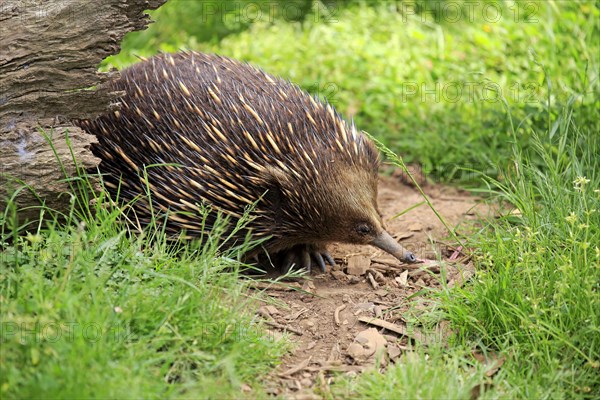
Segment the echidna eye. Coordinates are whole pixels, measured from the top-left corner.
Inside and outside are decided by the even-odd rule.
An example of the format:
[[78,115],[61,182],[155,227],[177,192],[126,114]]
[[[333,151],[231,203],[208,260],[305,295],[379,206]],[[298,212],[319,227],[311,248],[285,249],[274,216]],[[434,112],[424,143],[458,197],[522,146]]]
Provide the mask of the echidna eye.
[[356,228],[357,232],[362,235],[366,235],[370,233],[371,231],[371,229],[369,225],[365,224],[359,224]]

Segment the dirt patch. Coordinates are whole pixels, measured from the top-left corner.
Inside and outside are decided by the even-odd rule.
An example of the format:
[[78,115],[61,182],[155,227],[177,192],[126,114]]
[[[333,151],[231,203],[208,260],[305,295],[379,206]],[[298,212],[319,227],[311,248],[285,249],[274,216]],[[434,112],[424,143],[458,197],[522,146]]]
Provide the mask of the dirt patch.
[[[330,249],[338,265],[323,274],[313,275],[303,281],[270,286],[264,293],[274,298],[276,306],[266,305],[258,311],[276,335],[283,331],[289,332],[296,346],[269,378],[266,384],[270,393],[288,398],[313,398],[316,393],[326,393],[334,372],[357,374],[377,364],[383,367],[397,359],[416,341],[426,344],[433,340],[444,340],[446,324],[441,323],[436,332],[421,333],[418,326],[408,325],[403,317],[414,305],[408,303],[419,297],[418,292],[425,288],[438,288],[444,279],[450,286],[463,284],[474,272],[468,252],[449,239],[447,230],[426,203],[397,218],[391,218],[423,200],[418,191],[396,176],[381,179],[379,189],[379,206],[387,225],[387,230],[408,249],[414,252],[424,263],[409,265],[403,264],[380,250],[367,246],[333,245]],[[424,189],[435,207],[450,227],[465,231],[483,214],[489,213],[489,209],[468,193],[448,186],[426,185]],[[418,307],[428,308],[425,299]]]

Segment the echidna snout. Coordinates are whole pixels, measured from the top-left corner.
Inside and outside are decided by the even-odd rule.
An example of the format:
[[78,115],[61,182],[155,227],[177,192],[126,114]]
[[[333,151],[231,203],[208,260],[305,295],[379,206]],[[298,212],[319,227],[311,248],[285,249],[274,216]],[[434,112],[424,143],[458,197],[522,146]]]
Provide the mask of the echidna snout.
[[413,263],[417,261],[416,257],[413,253],[408,251],[402,246],[395,241],[395,240],[387,231],[383,230],[374,240],[370,242],[370,244],[383,250],[397,258],[398,260],[409,263]]
[[385,229],[377,204],[377,176],[366,174],[362,171],[351,170],[340,172],[329,191],[329,195],[324,197],[326,203],[332,204],[331,210],[325,212],[332,226],[329,241],[372,245],[392,255],[402,262],[412,263],[416,261],[416,257],[397,242]]
[[386,230],[382,228],[380,224],[376,224],[365,222],[359,222],[352,228],[361,239],[358,241],[347,241],[351,243],[366,244],[374,246],[392,255],[402,262],[412,263],[416,261],[414,254],[407,250],[396,241]]

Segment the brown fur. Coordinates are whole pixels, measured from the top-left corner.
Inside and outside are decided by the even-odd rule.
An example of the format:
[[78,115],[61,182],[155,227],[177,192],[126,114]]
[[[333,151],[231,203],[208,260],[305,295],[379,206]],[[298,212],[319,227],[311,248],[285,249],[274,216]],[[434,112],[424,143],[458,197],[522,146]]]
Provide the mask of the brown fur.
[[[299,244],[321,246],[334,241],[364,243],[383,229],[376,202],[379,159],[377,150],[369,139],[345,120],[330,106],[304,92],[295,85],[243,63],[215,55],[188,52],[175,54],[162,54],[123,70],[121,78],[111,83],[112,89],[125,91],[120,110],[89,121],[79,121],[80,126],[97,136],[100,143],[92,151],[103,160],[100,165],[107,186],[114,195],[120,184],[120,198],[125,202],[141,197],[133,206],[140,221],[147,223],[151,220],[150,207],[144,193],[150,187],[153,210],[168,213],[167,230],[174,235],[185,231],[188,236],[198,236],[214,222],[214,215],[209,216],[204,226],[197,205],[208,205],[230,216],[233,224],[254,202],[253,220],[236,237],[241,239],[249,231],[256,238],[272,237],[263,245],[269,251],[285,250]],[[373,228],[371,234],[359,234],[355,227],[363,222]]]

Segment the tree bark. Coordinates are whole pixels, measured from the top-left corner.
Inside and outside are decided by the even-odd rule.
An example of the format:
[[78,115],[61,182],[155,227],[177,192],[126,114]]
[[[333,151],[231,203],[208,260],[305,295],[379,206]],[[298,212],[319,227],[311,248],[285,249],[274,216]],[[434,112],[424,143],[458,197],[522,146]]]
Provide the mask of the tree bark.
[[0,0],[0,213],[5,210],[11,197],[19,210],[19,219],[35,219],[39,214],[39,205],[43,203],[54,210],[67,211],[70,205],[67,196],[60,196],[70,188],[65,178],[77,174],[77,167],[94,168],[100,161],[91,153],[90,145],[96,141],[95,137],[72,125],[70,120],[80,118],[92,118],[119,105],[114,103],[119,93],[105,90],[103,84],[117,72],[99,73],[97,69],[101,60],[120,51],[120,42],[126,33],[146,28],[150,21],[144,10],[157,8],[167,0],[83,0],[27,1]]

